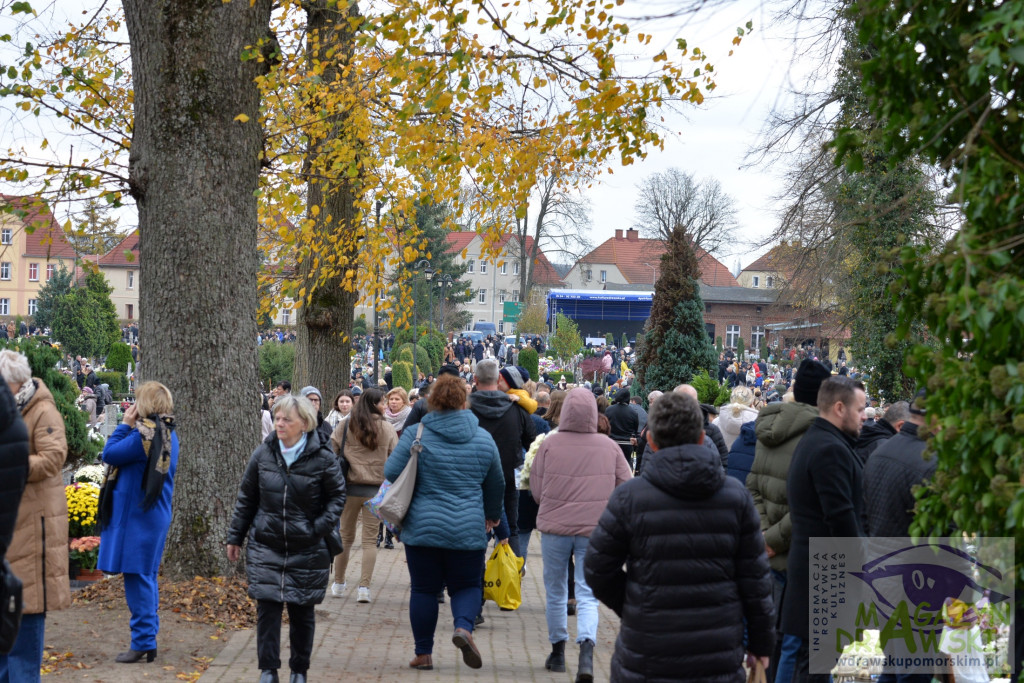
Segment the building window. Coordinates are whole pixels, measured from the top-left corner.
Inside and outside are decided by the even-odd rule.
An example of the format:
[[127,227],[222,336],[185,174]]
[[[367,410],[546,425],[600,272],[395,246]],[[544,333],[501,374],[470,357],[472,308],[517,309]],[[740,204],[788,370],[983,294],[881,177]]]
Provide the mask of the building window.
[[36,315],[37,309],[37,299],[28,299],[28,315],[32,316]]
[[6,298],[0,298],[0,315],[9,315],[10,309],[10,299]]
[[38,276],[38,263],[29,263],[29,281],[38,281],[39,277]]
[[602,283],[606,283],[607,281],[607,271],[605,270],[601,270],[600,273],[600,282]]
[[467,272],[470,273],[474,273],[475,262],[474,259],[469,259],[467,262]]
[[513,275],[519,275],[520,271],[520,266],[519,261],[515,261],[513,264]]
[[0,232],[0,243],[7,245],[12,244],[12,240],[13,230],[10,228],[3,228]]
[[511,300],[516,302],[520,301],[519,292],[519,290],[513,290],[512,298],[513,299]]
[[55,274],[56,270],[56,264],[48,264],[46,270],[46,280],[48,281],[52,279]]
[[486,303],[486,289],[482,288],[478,290],[478,303],[482,304]]
[[504,334],[504,322],[503,320],[498,322],[498,324],[497,331],[502,334]]
[[0,280],[11,280],[11,262],[2,262],[0,265]]
[[127,270],[127,289],[134,289],[134,270]]
[[506,291],[505,289],[501,289],[498,293],[498,297],[499,303],[504,303],[506,300]]
[[502,262],[500,266],[500,274],[503,275],[507,275],[507,264],[506,262]]
[[773,288],[774,280],[773,276],[767,276],[766,279],[766,287],[769,288]]
[[282,322],[285,326],[290,324],[291,309],[282,309]]
[[726,346],[733,348],[737,346],[741,330],[739,325],[728,325],[726,335]]
[[753,276],[753,282],[752,286],[757,289],[760,285],[760,277],[758,276]]
[[133,304],[126,304],[126,317],[130,320],[134,318],[134,315]]
[[752,330],[752,343],[751,345],[753,349],[759,349],[764,342],[765,334],[763,326],[754,326]]
[[480,266],[479,270],[480,274],[486,274],[487,270],[487,262],[482,260],[480,262]]

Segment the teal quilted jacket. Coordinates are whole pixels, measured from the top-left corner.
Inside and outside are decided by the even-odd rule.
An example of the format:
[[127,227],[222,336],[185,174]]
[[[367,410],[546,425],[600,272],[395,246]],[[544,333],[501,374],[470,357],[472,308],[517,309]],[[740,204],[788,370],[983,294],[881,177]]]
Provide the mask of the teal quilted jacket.
[[[401,540],[406,545],[464,550],[481,550],[487,547],[485,520],[500,520],[503,508],[504,481],[497,448],[490,434],[479,427],[477,418],[468,410],[430,412],[423,417],[422,450],[419,456],[415,492],[408,512],[402,523]],[[387,480],[394,482],[407,464],[417,428],[411,427],[404,431],[398,445],[386,461],[384,475]]]

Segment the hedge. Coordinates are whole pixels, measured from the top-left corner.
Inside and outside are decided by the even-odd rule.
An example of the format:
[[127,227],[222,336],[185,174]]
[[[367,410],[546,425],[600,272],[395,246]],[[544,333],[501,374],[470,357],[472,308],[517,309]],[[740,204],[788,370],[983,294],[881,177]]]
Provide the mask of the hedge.
[[539,359],[537,351],[532,347],[528,347],[520,351],[518,358],[518,364],[527,370],[530,374],[530,378],[535,381],[539,381]]
[[573,373],[568,371],[554,371],[548,373],[549,381],[552,385],[557,384],[564,375],[567,383],[574,383],[575,379]]
[[[415,347],[416,359],[416,370],[425,374],[436,373],[433,369],[432,362],[430,355],[426,348],[421,345]],[[412,366],[412,355],[414,346],[410,343],[406,343],[397,349],[397,353],[393,353],[393,358],[402,359],[403,355],[408,357],[408,361]]]
[[127,377],[124,373],[107,371],[108,372],[97,372],[96,374],[100,383],[108,384],[111,392],[115,395],[121,395],[128,394],[129,390],[129,385]]
[[392,367],[392,387],[401,387],[410,392],[413,386],[412,373],[412,364],[404,361],[396,361]]
[[109,352],[105,360],[105,365],[108,370],[124,373],[128,370],[130,364],[134,363],[130,347],[126,344],[122,342],[115,342],[111,347]]

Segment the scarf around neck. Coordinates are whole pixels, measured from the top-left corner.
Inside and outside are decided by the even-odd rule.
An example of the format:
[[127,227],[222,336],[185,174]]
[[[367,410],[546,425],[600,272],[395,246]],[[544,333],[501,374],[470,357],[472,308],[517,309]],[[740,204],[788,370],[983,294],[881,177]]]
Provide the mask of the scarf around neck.
[[392,412],[389,407],[386,407],[383,415],[386,421],[397,431],[402,429],[411,411],[411,406],[406,405],[399,412],[395,413]]
[[36,381],[32,378],[31,378],[23,384],[15,396],[15,398],[19,412],[24,412],[24,410],[33,397],[37,390]]
[[148,459],[142,482],[144,497],[142,506],[145,511],[151,509],[162,495],[165,481],[169,473],[171,458],[172,433],[175,428],[174,416],[153,414],[145,418],[139,418],[136,426],[143,440],[143,447]]

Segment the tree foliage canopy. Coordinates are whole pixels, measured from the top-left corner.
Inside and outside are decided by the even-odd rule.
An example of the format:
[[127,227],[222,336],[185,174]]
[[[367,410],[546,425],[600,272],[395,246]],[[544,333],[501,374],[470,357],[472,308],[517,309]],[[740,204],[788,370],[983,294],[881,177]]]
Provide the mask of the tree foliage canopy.
[[707,333],[703,319],[704,306],[699,291],[699,268],[690,240],[683,230],[674,230],[670,236],[667,249],[661,259],[660,276],[656,284],[650,317],[647,323],[637,362],[636,375],[645,393],[656,389],[667,391],[682,383],[689,382],[694,375],[702,370],[717,373],[717,357]]
[[[911,334],[910,323],[920,311],[930,334],[943,342],[938,348],[915,344],[906,363],[910,376],[928,391],[929,449],[937,458],[938,470],[931,484],[920,493],[913,532],[945,534],[952,525],[967,532],[993,536],[1018,535],[1024,526],[1024,491],[1019,476],[1024,460],[1024,366],[1021,355],[1024,342],[1024,232],[1021,228],[1022,172],[1024,168],[1024,129],[1019,120],[1019,94],[1022,81],[1021,47],[1012,37],[1024,34],[1024,17],[1020,3],[973,3],[962,0],[922,5],[911,0],[859,0],[850,12],[862,42],[876,50],[860,68],[868,109],[882,122],[881,140],[893,153],[889,168],[917,154],[941,168],[964,215],[960,231],[936,254],[914,244],[901,248],[902,275],[889,287],[899,318],[898,335],[905,340]],[[859,130],[849,126],[837,135],[836,146],[851,169],[863,168],[866,150]],[[1018,564],[1024,555],[1018,543]]]

